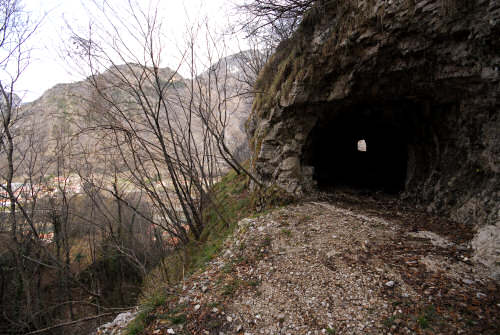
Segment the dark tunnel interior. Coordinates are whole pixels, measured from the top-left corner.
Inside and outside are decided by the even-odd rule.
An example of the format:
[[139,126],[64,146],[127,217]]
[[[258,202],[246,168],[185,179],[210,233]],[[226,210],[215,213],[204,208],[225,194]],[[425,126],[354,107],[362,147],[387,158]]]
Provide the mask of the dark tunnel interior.
[[358,106],[333,113],[323,112],[320,116],[316,126],[312,129],[303,152],[303,164],[314,167],[314,177],[320,190],[330,190],[340,187],[346,187],[371,191],[381,191],[394,194],[404,190],[407,170],[409,143],[412,127],[408,115],[414,114],[417,107],[400,102],[389,105],[377,106]]

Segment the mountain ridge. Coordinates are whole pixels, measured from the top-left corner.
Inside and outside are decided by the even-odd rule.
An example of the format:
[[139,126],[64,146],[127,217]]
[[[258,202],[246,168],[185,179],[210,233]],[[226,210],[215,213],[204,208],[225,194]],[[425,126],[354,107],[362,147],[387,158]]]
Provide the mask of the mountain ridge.
[[[144,76],[144,72],[152,74],[155,69],[151,67],[144,67],[139,64],[127,63],[118,65],[94,76],[90,76],[79,81],[68,83],[59,83],[48,89],[36,100],[22,104],[22,112],[32,118],[31,122],[38,130],[43,138],[48,138],[48,142],[53,142],[52,134],[56,132],[58,128],[75,131],[83,126],[81,120],[91,107],[98,95],[95,91],[93,84],[118,82],[118,84],[103,84],[110,86],[113,94],[119,96],[118,100],[126,101],[130,93],[125,89],[120,89],[120,82],[129,80],[134,83],[134,76]],[[242,160],[248,158],[249,152],[244,125],[251,107],[251,98],[238,96],[234,93],[235,98],[228,100],[228,107],[230,116],[226,132],[229,147],[236,152],[243,152]],[[192,94],[187,87],[191,81],[169,67],[156,69],[162,84],[172,85],[175,90],[171,93],[186,98]],[[202,85],[208,86],[204,78],[206,78],[214,65],[231,58],[234,67],[238,65],[235,60],[239,54],[234,54],[220,59],[195,78]],[[237,92],[242,83],[235,77],[236,73],[231,72],[226,74],[225,84],[230,92]],[[146,92],[152,100],[156,99],[154,89],[155,83],[142,78],[145,82],[146,89],[151,89],[151,93]],[[214,75],[221,76],[218,72]]]

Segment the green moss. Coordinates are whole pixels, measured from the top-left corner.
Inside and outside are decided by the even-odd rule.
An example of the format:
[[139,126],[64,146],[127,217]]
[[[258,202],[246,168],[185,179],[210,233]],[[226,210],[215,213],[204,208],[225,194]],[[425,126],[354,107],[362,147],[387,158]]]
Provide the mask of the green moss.
[[254,206],[259,208],[261,212],[274,208],[283,206],[291,204],[295,201],[295,197],[276,185],[272,185],[257,192],[252,195],[252,202]]

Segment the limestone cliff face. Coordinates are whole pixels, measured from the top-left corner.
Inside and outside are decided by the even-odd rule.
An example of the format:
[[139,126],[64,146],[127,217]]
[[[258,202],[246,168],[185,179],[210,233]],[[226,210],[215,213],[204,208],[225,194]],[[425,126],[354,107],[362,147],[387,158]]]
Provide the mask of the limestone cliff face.
[[[260,92],[255,101],[252,115],[247,124],[253,150],[253,171],[266,183],[275,182],[290,193],[303,194],[317,188],[343,185],[385,189],[415,200],[431,211],[449,215],[458,222],[475,225],[480,229],[474,242],[479,260],[500,268],[500,0],[462,0],[346,0],[325,2],[322,7],[311,11],[293,38],[280,46],[260,76],[256,86]],[[368,150],[364,153],[355,151],[356,140],[366,140]]]

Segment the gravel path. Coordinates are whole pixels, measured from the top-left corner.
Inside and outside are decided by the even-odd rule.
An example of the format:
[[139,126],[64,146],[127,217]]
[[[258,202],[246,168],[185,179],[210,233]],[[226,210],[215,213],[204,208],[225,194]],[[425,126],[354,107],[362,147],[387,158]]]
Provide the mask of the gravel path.
[[498,334],[500,313],[499,286],[487,277],[487,271],[480,266],[471,263],[468,243],[472,234],[466,227],[459,227],[443,220],[410,210],[398,211],[394,203],[378,201],[360,203],[359,199],[346,198],[341,201],[312,201],[276,210],[261,217],[241,220],[237,231],[227,242],[227,250],[209,265],[204,272],[191,277],[163,310],[181,309],[188,319],[184,325],[173,325],[156,320],[148,330],[154,334],[165,334],[169,331],[178,334],[429,334]]

